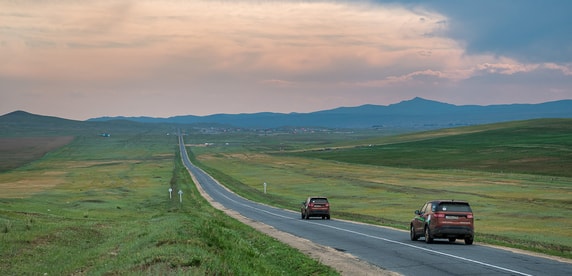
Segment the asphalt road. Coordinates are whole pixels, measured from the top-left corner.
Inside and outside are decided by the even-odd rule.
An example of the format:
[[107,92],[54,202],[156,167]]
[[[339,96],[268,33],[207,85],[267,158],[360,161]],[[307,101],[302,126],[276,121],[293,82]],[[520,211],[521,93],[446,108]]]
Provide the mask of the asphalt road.
[[[422,238],[418,241],[410,241],[408,232],[377,226],[335,219],[335,212],[330,220],[314,219],[302,220],[300,213],[276,208],[250,201],[231,192],[219,184],[210,176],[190,162],[181,139],[180,146],[183,161],[205,191],[215,200],[226,208],[231,209],[250,219],[272,226],[277,229],[350,254],[379,267],[405,275],[551,275],[572,275],[572,263],[541,257],[518,253],[478,244],[478,231],[475,244],[467,246],[462,240],[451,244],[446,240],[437,240],[432,244],[426,244]],[[307,195],[301,195],[301,203]]]

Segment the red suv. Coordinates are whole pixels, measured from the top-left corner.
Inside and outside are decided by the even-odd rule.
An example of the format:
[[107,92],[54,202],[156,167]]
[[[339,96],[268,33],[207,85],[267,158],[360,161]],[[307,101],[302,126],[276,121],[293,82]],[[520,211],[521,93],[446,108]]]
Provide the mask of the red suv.
[[419,237],[424,236],[427,243],[431,243],[436,238],[442,238],[447,239],[451,242],[455,242],[458,239],[464,239],[466,245],[473,244],[474,236],[474,224],[473,213],[469,203],[465,201],[445,200],[428,201],[421,209],[415,211],[415,217],[411,220],[410,227],[410,237],[412,241],[416,241]]
[[311,217],[320,217],[323,219],[330,219],[330,206],[327,197],[312,196],[307,198],[305,202],[302,202],[301,213],[301,219],[308,219]]

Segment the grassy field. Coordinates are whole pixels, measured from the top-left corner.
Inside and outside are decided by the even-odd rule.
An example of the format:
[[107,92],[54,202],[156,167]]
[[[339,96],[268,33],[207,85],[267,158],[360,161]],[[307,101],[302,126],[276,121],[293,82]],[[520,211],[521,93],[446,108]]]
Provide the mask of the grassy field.
[[8,170],[13,169],[40,158],[45,154],[51,151],[69,143],[75,137],[71,136],[54,136],[52,137],[28,137],[8,138],[4,137],[0,138],[0,164],[0,173]]
[[[185,130],[191,158],[221,182],[245,197],[297,211],[299,204],[308,194],[330,196],[333,219],[344,218],[406,229],[414,211],[428,199],[450,198],[470,201],[476,214],[476,241],[503,245],[572,258],[572,181],[567,169],[572,167],[571,120],[538,120],[396,135],[379,131],[267,132],[221,132],[210,134],[191,128]],[[172,128],[145,129],[122,123],[116,127],[109,138],[98,137],[95,126],[90,130],[94,135],[83,133],[67,145],[48,152],[42,158],[0,174],[0,275],[48,274],[173,275],[300,275],[336,275],[335,271],[213,209],[199,194],[179,161],[175,136],[166,135]],[[184,190],[183,203],[168,197],[168,187]],[[262,193],[266,181],[268,194]],[[74,133],[68,129],[64,135]]]
[[[540,120],[534,121],[471,127],[362,140],[349,143],[333,138],[334,143],[315,143],[317,136],[307,135],[307,143],[301,134],[291,140],[285,137],[271,139],[264,137],[243,137],[217,139],[211,136],[212,145],[206,147],[199,144],[191,148],[197,161],[206,170],[238,193],[256,200],[298,211],[299,203],[308,195],[325,195],[331,198],[333,218],[345,218],[407,229],[414,210],[419,208],[425,201],[438,198],[468,200],[474,208],[476,220],[476,241],[514,247],[571,258],[572,254],[572,183],[569,170],[572,166],[572,120]],[[262,192],[265,181],[268,185],[268,194]],[[327,141],[329,137],[321,133],[322,141]]]
[[[311,259],[300,252],[256,231],[211,207],[199,194],[179,160],[176,136],[167,136],[164,131],[150,131],[125,133],[107,138],[96,136],[79,136],[72,142],[27,165],[0,174],[0,275],[241,275],[337,275],[336,271]],[[176,193],[170,200],[168,187],[184,191],[182,204]]]
[[539,175],[572,177],[572,120],[535,120],[521,123],[500,124],[466,128],[467,132],[421,140],[395,142],[388,144],[372,145],[332,150],[307,151],[296,154],[298,156],[360,164],[409,168],[428,169],[452,169],[497,172],[512,173],[530,173]]

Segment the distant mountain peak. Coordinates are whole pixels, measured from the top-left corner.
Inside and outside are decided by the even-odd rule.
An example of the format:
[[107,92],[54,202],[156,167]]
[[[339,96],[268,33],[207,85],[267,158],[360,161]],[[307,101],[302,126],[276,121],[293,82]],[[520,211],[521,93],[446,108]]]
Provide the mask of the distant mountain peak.
[[20,110],[17,110],[0,116],[0,122],[3,121],[8,121],[15,122],[29,120],[34,120],[38,121],[47,120],[68,121],[75,121],[73,120],[65,119],[57,117],[52,116],[48,116],[35,114]]
[[435,104],[452,106],[452,104],[431,100],[419,97],[415,97],[415,98],[409,100],[405,100],[395,104],[391,104],[390,106],[395,105],[425,105],[430,104],[434,105]]
[[[186,115],[167,118],[137,117],[108,117],[91,119],[87,121],[119,121],[123,124],[127,121],[133,121],[143,123],[209,124],[249,128],[311,127],[344,128],[390,128],[429,129],[500,122],[541,118],[572,118],[572,100],[563,100],[538,104],[518,104],[479,106],[475,105],[455,105],[417,97],[387,106],[367,104],[355,107],[344,107],[308,113],[292,113],[288,114],[265,112],[251,114],[247,113],[237,114],[217,114],[205,116]],[[0,117],[0,129],[3,124],[22,126],[27,123],[32,125],[49,126],[57,128],[70,120],[38,115],[22,111],[15,111]]]
[[414,97],[413,99],[409,100],[405,100],[405,102],[418,101],[429,101],[433,102],[433,100],[429,100],[421,97]]
[[440,112],[451,110],[457,106],[451,104],[430,100],[425,99],[420,97],[415,97],[414,99],[402,101],[398,103],[386,106],[391,110],[401,110],[402,112],[415,113]]
[[34,114],[24,111],[20,110],[16,110],[18,111],[14,111],[6,114],[3,116],[30,116],[34,115]]
[[30,119],[34,118],[41,117],[41,115],[38,115],[24,111],[20,110],[16,110],[18,111],[14,111],[1,116],[0,117],[6,120],[13,120],[26,119]]

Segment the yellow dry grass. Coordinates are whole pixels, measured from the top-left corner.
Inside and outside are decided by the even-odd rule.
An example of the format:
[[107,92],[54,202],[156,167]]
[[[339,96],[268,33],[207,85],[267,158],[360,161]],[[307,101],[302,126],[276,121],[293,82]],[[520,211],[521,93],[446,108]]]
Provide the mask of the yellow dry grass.
[[65,182],[65,176],[66,172],[60,171],[50,171],[48,172],[43,172],[35,174],[31,174],[28,172],[22,172],[0,175],[0,198],[24,198],[38,192],[52,188]]

